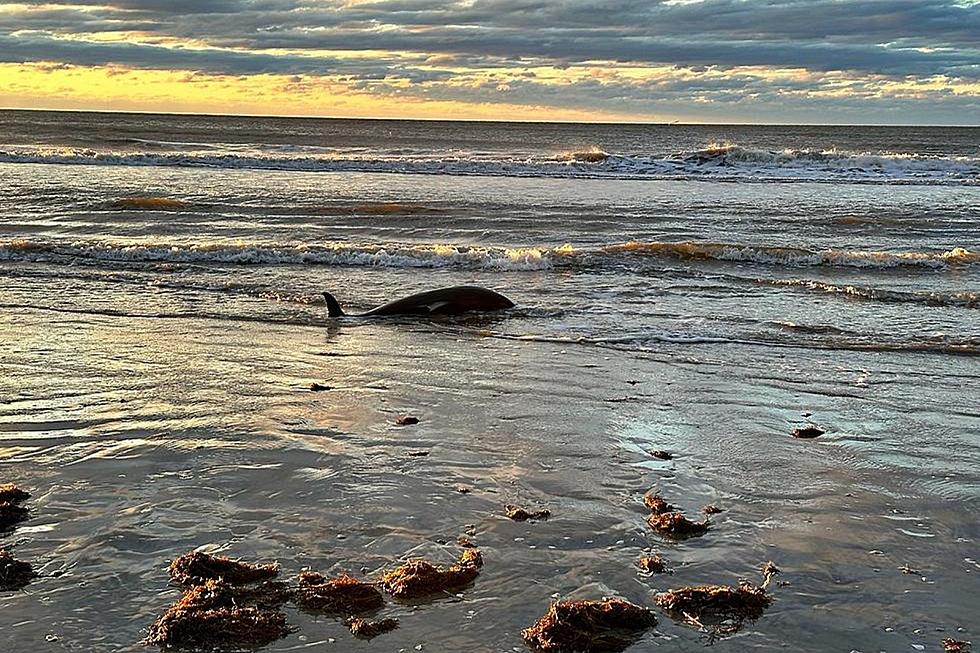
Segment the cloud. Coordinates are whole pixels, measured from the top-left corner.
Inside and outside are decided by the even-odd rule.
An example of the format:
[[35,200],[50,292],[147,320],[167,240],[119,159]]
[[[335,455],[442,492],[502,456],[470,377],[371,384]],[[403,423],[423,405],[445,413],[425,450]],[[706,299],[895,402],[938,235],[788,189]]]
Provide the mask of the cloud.
[[[376,93],[392,92],[477,102],[542,101],[585,109],[620,102],[648,111],[684,103],[786,107],[837,106],[850,109],[857,97],[868,106],[885,106],[897,98],[898,89],[919,85],[915,96],[901,100],[905,111],[921,107],[974,106],[980,74],[980,3],[967,0],[609,0],[387,0],[48,0],[0,6],[0,61],[19,63],[42,62],[242,75],[269,74],[331,76]],[[604,70],[605,80],[582,78],[582,69]],[[748,68],[768,69],[770,74],[745,75]],[[546,66],[565,75],[542,75]],[[648,72],[673,67],[671,75]]]
[[329,74],[333,72],[338,60],[329,57],[292,55],[288,56],[225,49],[170,47],[143,43],[115,42],[96,42],[55,37],[43,32],[21,33],[14,36],[0,34],[0,62],[13,63],[56,61],[77,65],[118,65],[154,69],[196,70],[228,74],[297,73]]

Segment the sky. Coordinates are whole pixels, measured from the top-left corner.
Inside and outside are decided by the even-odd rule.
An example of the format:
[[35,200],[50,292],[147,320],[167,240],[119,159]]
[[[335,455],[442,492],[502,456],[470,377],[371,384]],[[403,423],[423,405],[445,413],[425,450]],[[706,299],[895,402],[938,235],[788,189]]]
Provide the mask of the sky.
[[598,121],[891,124],[980,124],[980,0],[91,0],[0,2],[0,107],[359,117]]

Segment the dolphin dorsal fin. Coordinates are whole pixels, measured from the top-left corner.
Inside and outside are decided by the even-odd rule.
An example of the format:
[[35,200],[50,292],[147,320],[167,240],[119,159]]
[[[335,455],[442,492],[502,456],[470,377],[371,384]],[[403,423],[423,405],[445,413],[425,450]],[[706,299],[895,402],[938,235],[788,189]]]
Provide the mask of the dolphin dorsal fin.
[[328,311],[328,316],[332,318],[346,315],[333,295],[328,292],[322,292],[325,299]]

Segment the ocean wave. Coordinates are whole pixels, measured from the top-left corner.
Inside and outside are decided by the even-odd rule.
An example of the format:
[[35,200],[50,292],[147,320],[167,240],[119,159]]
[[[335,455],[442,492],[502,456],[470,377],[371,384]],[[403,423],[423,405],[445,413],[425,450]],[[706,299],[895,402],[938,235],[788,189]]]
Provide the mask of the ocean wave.
[[741,261],[759,264],[798,267],[823,266],[868,268],[923,267],[941,269],[951,266],[977,264],[980,260],[980,254],[958,247],[943,252],[896,252],[829,249],[815,250],[791,247],[695,242],[634,242],[605,246],[602,251],[611,254],[651,255],[687,259],[700,259],[726,261]]
[[931,306],[958,306],[968,308],[980,308],[980,292],[917,292],[886,289],[855,285],[841,285],[805,279],[761,279],[756,281],[761,284],[799,288],[865,300],[892,303],[907,303]]
[[[369,243],[325,242],[316,244],[261,242],[188,243],[85,241],[14,239],[0,242],[0,261],[86,261],[132,263],[269,265],[329,265],[404,268],[457,268],[511,271],[533,271],[573,267],[597,268],[634,265],[637,257],[658,257],[671,259],[750,263],[757,265],[795,267],[821,266],[884,269],[907,267],[941,270],[980,263],[980,254],[959,247],[939,252],[894,252],[827,249],[823,250],[757,245],[692,242],[629,242],[598,247],[575,247],[569,244],[553,247],[498,247],[432,243]],[[827,286],[826,292],[860,294],[861,288]],[[970,292],[947,300],[972,305],[977,299]],[[815,282],[774,280],[773,283],[804,285]],[[886,298],[884,291],[865,290],[865,294],[879,293],[875,298]]]
[[815,166],[830,169],[853,168],[863,169],[930,170],[943,167],[952,170],[974,170],[979,160],[971,157],[944,157],[905,153],[878,153],[856,152],[834,149],[821,150],[805,149],[768,150],[744,147],[734,143],[712,143],[703,149],[682,153],[679,158],[706,166],[756,165],[761,164],[786,168]]
[[406,244],[362,245],[336,242],[317,245],[264,243],[232,244],[172,244],[116,243],[97,241],[62,242],[20,240],[0,241],[0,261],[49,261],[83,259],[108,262],[197,263],[253,265],[334,265],[415,268],[461,267],[473,269],[533,271],[551,269],[557,259],[571,252],[570,248],[501,248],[432,244]]
[[187,208],[190,206],[187,202],[180,200],[171,198],[156,196],[134,196],[120,198],[109,203],[109,208],[116,209],[147,210],[177,210]]
[[601,163],[606,161],[610,158],[610,154],[597,147],[594,146],[583,150],[574,150],[560,153],[555,159],[559,161],[589,163]]
[[769,348],[805,349],[839,351],[919,353],[975,357],[980,355],[980,338],[949,339],[940,338],[890,342],[883,340],[835,337],[830,339],[812,338],[775,339],[759,335],[747,338],[713,336],[702,334],[650,334],[612,338],[606,337],[573,336],[544,334],[513,334],[489,331],[482,331],[481,336],[501,339],[540,342],[562,345],[579,345],[635,352],[658,353],[671,346],[692,347],[726,345],[736,345]]
[[774,151],[743,147],[733,144],[714,144],[692,151],[652,153],[611,153],[597,147],[569,151],[506,153],[453,151],[406,151],[359,148],[338,149],[310,146],[245,146],[233,144],[176,144],[169,146],[162,142],[135,150],[111,150],[87,148],[0,148],[0,163],[131,166],[149,166],[313,172],[353,172],[480,176],[738,181],[751,182],[888,183],[934,185],[980,185],[980,157],[929,156],[905,153],[865,153],[828,150],[789,149]]

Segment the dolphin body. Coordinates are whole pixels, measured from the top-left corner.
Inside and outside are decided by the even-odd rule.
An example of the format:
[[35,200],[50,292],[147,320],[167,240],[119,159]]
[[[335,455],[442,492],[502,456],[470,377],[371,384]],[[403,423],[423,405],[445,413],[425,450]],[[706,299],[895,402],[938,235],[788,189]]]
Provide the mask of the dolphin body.
[[[473,286],[455,286],[420,293],[389,302],[364,313],[358,314],[352,317],[375,317],[405,315],[456,315],[467,312],[485,312],[502,310],[514,307],[513,301],[489,289]],[[340,317],[347,315],[332,294],[324,292],[329,318]]]

